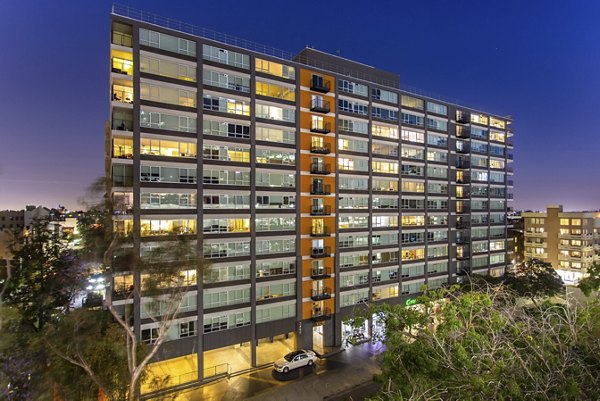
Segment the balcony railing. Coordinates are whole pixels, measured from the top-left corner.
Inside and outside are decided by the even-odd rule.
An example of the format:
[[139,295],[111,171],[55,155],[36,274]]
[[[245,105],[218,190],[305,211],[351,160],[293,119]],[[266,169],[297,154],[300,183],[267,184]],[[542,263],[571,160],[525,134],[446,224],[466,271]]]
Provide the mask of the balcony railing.
[[324,289],[316,290],[312,290],[311,300],[320,300],[327,299],[331,298],[331,292],[330,288],[322,288]]
[[327,134],[331,132],[331,125],[329,122],[313,121],[311,125],[311,129],[310,130],[311,132]]
[[456,120],[457,123],[466,124],[470,122],[470,114],[465,112],[459,111],[457,111]]
[[320,229],[311,229],[310,237],[324,237],[332,235],[327,227],[324,227]]
[[470,192],[465,190],[463,190],[462,193],[456,193],[456,198],[461,199],[466,199],[470,198]]
[[466,139],[470,138],[470,129],[469,127],[461,126],[457,126],[456,129],[456,137]]
[[329,184],[325,185],[312,184],[311,187],[311,195],[330,195],[331,193],[330,185]]
[[468,236],[462,236],[458,237],[458,235],[456,239],[456,244],[468,244],[470,241],[470,237]]
[[132,47],[132,41],[133,43],[132,35],[121,32],[113,31],[112,34],[112,42],[113,44],[122,46],[127,47]]
[[468,220],[457,220],[456,224],[456,228],[459,229],[467,229],[471,227],[471,222]]
[[508,166],[507,165],[506,170],[508,173],[512,173],[514,172],[514,168],[512,166]]
[[463,252],[461,253],[457,253],[456,259],[459,260],[469,260],[470,258],[470,253],[468,249],[467,250],[463,250]]
[[470,167],[470,160],[458,159],[456,161],[456,168],[461,169],[469,169]]
[[129,120],[119,119],[113,119],[112,122],[112,129],[115,130],[128,131],[132,131],[133,129],[133,121]]
[[470,212],[470,207],[468,206],[460,206],[462,207],[457,207],[456,213],[461,214],[469,214]]
[[322,77],[317,75],[313,75],[311,81],[310,89],[314,91],[324,93],[328,93],[330,90],[330,82]]
[[311,153],[323,154],[327,154],[331,153],[330,146],[331,145],[327,144],[314,143],[312,144],[311,145]]
[[318,163],[312,163],[311,166],[311,170],[310,170],[312,174],[328,175],[331,174],[330,167],[328,164]]
[[313,309],[312,313],[311,318],[312,321],[317,322],[326,320],[330,320],[332,316],[330,308],[324,308],[320,309]]
[[312,206],[311,209],[311,213],[309,213],[313,216],[327,216],[331,214],[331,209],[329,205],[324,205],[320,206]]
[[457,142],[456,152],[460,154],[466,154],[470,153],[470,147],[467,145],[469,144],[463,143],[463,145],[459,147]]
[[329,268],[313,268],[311,271],[311,278],[317,280],[331,277],[331,269]]
[[330,102],[320,98],[316,98],[312,100],[310,110],[315,112],[324,113],[329,113],[330,111]]
[[112,60],[112,72],[131,76],[132,74],[133,76],[133,62],[129,60],[122,59],[117,57],[113,57]]
[[331,253],[330,247],[313,247],[311,250],[311,257],[316,258],[320,258],[329,257]]
[[462,177],[457,176],[456,181],[456,183],[461,184],[467,184],[471,182],[471,179],[469,175],[465,174],[463,174]]
[[133,91],[131,91],[117,90],[113,89],[112,94],[112,101],[116,101],[118,102],[130,104],[133,103]]

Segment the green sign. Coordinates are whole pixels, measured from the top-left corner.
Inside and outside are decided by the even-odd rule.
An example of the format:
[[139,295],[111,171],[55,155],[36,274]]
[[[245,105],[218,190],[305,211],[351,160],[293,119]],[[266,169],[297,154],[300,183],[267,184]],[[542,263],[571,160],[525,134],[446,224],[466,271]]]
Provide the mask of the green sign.
[[405,303],[406,306],[410,306],[415,304],[417,303],[416,299],[407,299]]

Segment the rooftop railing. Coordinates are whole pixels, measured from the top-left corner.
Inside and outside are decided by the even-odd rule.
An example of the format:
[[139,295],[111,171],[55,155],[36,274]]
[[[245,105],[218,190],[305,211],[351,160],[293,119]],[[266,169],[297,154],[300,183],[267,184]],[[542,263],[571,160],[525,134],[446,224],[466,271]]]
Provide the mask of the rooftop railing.
[[[308,59],[299,55],[237,37],[162,16],[113,2],[112,14],[185,33],[248,50],[280,59],[294,62],[319,69],[336,73],[364,81],[370,82],[396,89],[411,94],[427,97],[431,99],[460,105],[458,101],[416,88],[405,86],[400,87],[399,80],[390,80],[382,77],[353,70],[349,70],[347,66],[317,61],[312,58]],[[497,117],[513,120],[507,116],[505,117],[499,114],[494,114]],[[348,61],[361,64],[352,60]],[[329,55],[335,57],[342,57],[334,55]],[[374,67],[362,64],[370,68]]]

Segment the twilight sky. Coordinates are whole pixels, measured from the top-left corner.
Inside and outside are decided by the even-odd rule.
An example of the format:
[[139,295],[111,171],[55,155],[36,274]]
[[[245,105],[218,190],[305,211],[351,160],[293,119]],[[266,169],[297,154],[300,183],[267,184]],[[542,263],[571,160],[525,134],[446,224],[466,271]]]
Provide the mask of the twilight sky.
[[[515,209],[541,209],[550,203],[563,203],[567,210],[600,209],[600,2],[593,0],[526,0],[483,1],[479,0],[365,1],[238,1],[122,0],[122,4],[293,52],[299,51],[306,45],[332,53],[400,74],[402,85],[446,100],[514,117],[515,169]],[[23,208],[25,204],[62,205],[77,209],[88,185],[104,173],[103,123],[108,117],[109,93],[109,25],[110,1],[54,0],[0,0],[0,50],[0,117],[0,209]]]

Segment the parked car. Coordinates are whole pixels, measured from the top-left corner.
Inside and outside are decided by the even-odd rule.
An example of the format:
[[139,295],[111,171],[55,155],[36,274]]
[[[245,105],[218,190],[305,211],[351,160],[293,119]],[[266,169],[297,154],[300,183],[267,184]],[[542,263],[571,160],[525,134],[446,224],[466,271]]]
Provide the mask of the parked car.
[[301,367],[306,366],[311,366],[315,364],[317,359],[316,355],[313,351],[309,350],[297,350],[289,353],[282,358],[278,360],[274,363],[274,369],[279,372],[287,373],[291,370]]

